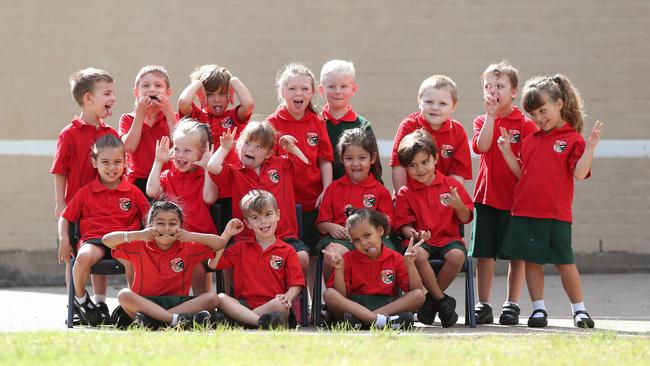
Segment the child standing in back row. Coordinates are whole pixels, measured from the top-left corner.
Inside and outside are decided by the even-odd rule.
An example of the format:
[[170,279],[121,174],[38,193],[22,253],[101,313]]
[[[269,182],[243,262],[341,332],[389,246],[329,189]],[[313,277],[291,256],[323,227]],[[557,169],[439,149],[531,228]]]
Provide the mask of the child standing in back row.
[[[498,147],[497,140],[500,135],[499,128],[504,127],[511,135],[510,143],[514,154],[518,156],[523,140],[537,130],[535,124],[527,118],[512,103],[517,94],[518,80],[517,70],[506,61],[488,66],[481,77],[484,90],[484,104],[486,113],[475,118],[472,145],[473,151],[480,156],[480,163],[474,191],[474,201],[475,217],[470,246],[469,254],[477,259],[478,302],[475,308],[477,325],[493,323],[493,314],[490,302],[490,295],[494,273],[494,262],[499,255],[510,219],[510,211],[514,189],[517,179],[508,167]],[[508,274],[507,296],[498,322],[503,325],[518,325],[520,310],[518,304],[524,279],[524,261],[511,259]]]
[[574,187],[574,178],[581,180],[589,177],[595,149],[599,141],[603,124],[597,120],[587,142],[580,134],[583,126],[583,108],[580,96],[567,77],[559,74],[552,77],[536,77],[527,81],[522,91],[522,105],[540,129],[524,140],[518,157],[513,152],[511,146],[512,135],[506,128],[500,127],[499,146],[510,169],[519,180],[515,188],[510,226],[507,232],[502,253],[511,259],[524,259],[527,285],[533,305],[533,312],[528,321],[528,327],[546,327],[547,315],[544,302],[544,264],[553,263],[559,271],[564,289],[570,299],[575,327],[594,328],[594,322],[586,311],[583,300],[583,293],[579,273],[574,261],[571,238],[572,206]]

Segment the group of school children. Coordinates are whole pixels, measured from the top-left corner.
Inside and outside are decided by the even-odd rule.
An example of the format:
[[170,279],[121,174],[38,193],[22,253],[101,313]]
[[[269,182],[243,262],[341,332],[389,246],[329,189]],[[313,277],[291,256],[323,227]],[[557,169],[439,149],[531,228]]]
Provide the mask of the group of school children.
[[[112,323],[124,328],[132,323],[148,328],[210,326],[224,322],[265,329],[294,326],[303,287],[312,290],[314,281],[325,280],[324,300],[328,325],[340,322],[356,327],[407,329],[416,321],[430,325],[438,317],[443,328],[457,323],[456,300],[445,292],[470,256],[477,258],[478,297],[475,312],[478,324],[494,323],[490,298],[495,258],[509,260],[507,294],[498,323],[518,325],[520,292],[525,278],[534,308],[527,326],[546,327],[543,265],[555,263],[570,301],[575,326],[593,328],[595,324],[585,309],[580,279],[571,248],[571,228],[574,179],[587,179],[603,124],[597,121],[586,141],[582,136],[583,113],[580,95],[564,75],[528,79],[521,91],[521,103],[529,119],[514,104],[519,88],[517,70],[506,61],[490,65],[482,74],[484,107],[475,121],[471,144],[462,125],[451,117],[458,103],[456,85],[448,76],[434,75],[421,82],[417,99],[419,110],[407,116],[398,126],[390,161],[394,193],[383,186],[377,142],[369,122],[352,108],[349,100],[358,91],[353,63],[334,59],[322,67],[319,84],[307,66],[291,62],[278,75],[276,83],[280,106],[264,119],[251,119],[256,103],[243,82],[222,65],[197,66],[174,108],[168,73],[162,66],[145,65],[134,78],[134,111],[121,115],[118,132],[104,122],[116,103],[114,80],[108,72],[88,67],[70,76],[71,92],[82,113],[59,133],[53,167],[60,259],[74,275],[74,311],[80,322],[93,326]],[[90,275],[92,265],[104,258],[115,258],[124,265],[128,287],[118,292],[119,307],[111,314],[106,304],[107,276]],[[472,178],[470,148],[481,157],[472,200],[462,184]],[[224,270],[227,290],[217,294],[210,283],[212,270]],[[460,228],[474,220],[469,252]],[[317,256],[323,255],[323,279],[314,277],[314,266]],[[320,114],[313,105],[317,92],[327,101]],[[437,275],[428,259],[445,259]],[[85,290],[90,276],[95,299]]]

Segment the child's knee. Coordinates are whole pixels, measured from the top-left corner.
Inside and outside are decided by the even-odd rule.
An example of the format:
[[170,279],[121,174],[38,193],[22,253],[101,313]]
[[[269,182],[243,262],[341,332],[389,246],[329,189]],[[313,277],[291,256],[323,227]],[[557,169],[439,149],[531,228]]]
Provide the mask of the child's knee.
[[128,288],[124,288],[118,292],[117,297],[119,303],[121,304],[126,301],[127,301],[132,298],[134,293]]
[[425,293],[423,289],[419,288],[418,289],[414,289],[409,291],[408,293],[413,297],[415,301],[420,303],[420,304],[424,303],[425,299]]
[[446,253],[444,257],[445,257],[445,262],[451,264],[458,266],[462,266],[465,260],[465,256],[464,252],[458,249],[452,249]]
[[209,292],[201,295],[199,296],[203,297],[203,299],[205,302],[208,309],[209,310],[213,310],[217,308],[219,304],[220,300],[219,295],[213,292]]
[[420,247],[419,246],[416,250],[416,254],[415,261],[422,263],[426,262],[428,265],[429,255],[430,257],[429,252],[424,249],[423,249]]
[[338,293],[335,289],[331,288],[329,288],[325,290],[323,294],[323,299],[325,302],[326,303],[333,301],[332,300]]

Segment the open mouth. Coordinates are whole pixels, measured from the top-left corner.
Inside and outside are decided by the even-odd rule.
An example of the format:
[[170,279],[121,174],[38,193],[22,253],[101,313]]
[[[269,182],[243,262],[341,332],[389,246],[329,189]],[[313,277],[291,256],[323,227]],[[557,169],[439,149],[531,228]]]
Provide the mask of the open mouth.
[[224,107],[219,105],[216,105],[212,107],[214,114],[219,115],[221,115],[223,113],[224,109]]
[[293,102],[293,106],[297,109],[301,109],[304,104],[304,101],[302,100],[294,100]]
[[252,155],[246,154],[245,153],[242,157],[242,164],[249,166],[251,166],[253,163],[255,159]]
[[105,108],[107,116],[112,116],[112,105],[105,105]]
[[377,254],[377,248],[374,247],[370,247],[366,249],[366,253],[370,255],[373,255]]

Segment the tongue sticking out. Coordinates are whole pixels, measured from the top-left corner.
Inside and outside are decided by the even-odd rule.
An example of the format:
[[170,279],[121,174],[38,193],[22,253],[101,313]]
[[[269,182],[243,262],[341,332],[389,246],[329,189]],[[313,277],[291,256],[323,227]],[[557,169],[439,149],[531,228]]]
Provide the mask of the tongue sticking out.
[[377,248],[373,247],[371,247],[367,249],[367,253],[370,255],[374,255],[377,254]]
[[112,116],[112,107],[108,106],[105,107],[107,113],[107,117],[108,115],[109,117]]

